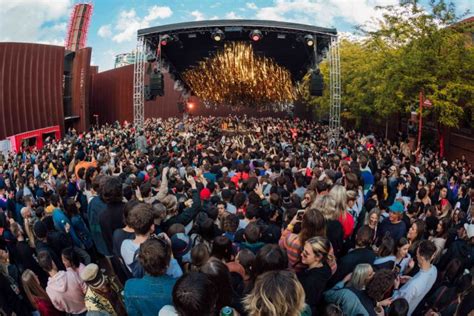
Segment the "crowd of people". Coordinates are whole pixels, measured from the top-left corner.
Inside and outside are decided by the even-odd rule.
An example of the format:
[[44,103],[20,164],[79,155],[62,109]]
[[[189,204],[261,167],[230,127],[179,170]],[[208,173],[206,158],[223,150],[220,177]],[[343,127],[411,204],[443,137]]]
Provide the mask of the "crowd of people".
[[[469,315],[474,308],[472,271],[474,260],[474,179],[472,164],[463,157],[451,162],[426,148],[418,158],[403,139],[393,142],[354,131],[343,131],[337,148],[328,148],[327,126],[296,119],[229,117],[189,117],[147,120],[141,130],[127,124],[104,125],[79,134],[70,129],[64,139],[49,141],[41,150],[26,148],[18,154],[0,155],[0,315],[158,315],[162,316],[229,315],[293,316],[304,315]],[[220,128],[225,125],[252,132],[228,134]]]

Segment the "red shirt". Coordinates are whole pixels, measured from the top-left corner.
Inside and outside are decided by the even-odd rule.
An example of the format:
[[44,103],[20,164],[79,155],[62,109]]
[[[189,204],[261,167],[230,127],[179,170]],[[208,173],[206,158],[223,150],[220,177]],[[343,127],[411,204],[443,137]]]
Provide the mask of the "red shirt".
[[343,239],[345,240],[349,238],[352,234],[354,229],[354,220],[351,214],[347,212],[345,214],[345,220],[343,215],[340,216],[339,221],[341,224],[342,225],[344,234]]
[[41,316],[62,316],[66,315],[64,313],[59,311],[53,306],[51,302],[38,297],[34,299],[37,306],[37,308]]

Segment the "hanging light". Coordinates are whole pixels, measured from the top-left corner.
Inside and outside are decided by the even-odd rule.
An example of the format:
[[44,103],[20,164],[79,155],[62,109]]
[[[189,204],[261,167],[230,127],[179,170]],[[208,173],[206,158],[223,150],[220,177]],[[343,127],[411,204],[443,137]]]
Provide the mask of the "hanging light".
[[223,31],[219,29],[215,29],[211,34],[212,39],[217,42],[222,41],[225,37],[225,35]]
[[304,40],[307,46],[313,46],[315,41],[314,40],[314,36],[309,34],[304,37]]
[[262,39],[263,37],[263,35],[261,31],[259,30],[254,30],[250,32],[249,36],[252,41],[256,42]]
[[171,36],[167,35],[166,33],[165,35],[161,36],[161,38],[160,42],[161,46],[165,46],[172,40]]

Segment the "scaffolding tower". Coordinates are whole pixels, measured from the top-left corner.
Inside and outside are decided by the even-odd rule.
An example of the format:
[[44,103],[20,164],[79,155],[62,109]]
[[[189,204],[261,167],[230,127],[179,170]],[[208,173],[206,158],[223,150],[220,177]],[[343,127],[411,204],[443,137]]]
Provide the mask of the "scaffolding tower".
[[145,75],[145,64],[146,42],[144,37],[142,36],[137,38],[136,55],[134,66],[134,78],[133,101],[133,112],[134,124],[135,128],[139,128],[143,127],[144,121],[144,101],[145,89],[144,85]]
[[329,49],[330,77],[330,106],[329,129],[328,137],[329,147],[333,149],[338,145],[340,136],[341,126],[340,116],[341,100],[341,88],[340,65],[339,44],[337,36],[331,36],[331,43]]

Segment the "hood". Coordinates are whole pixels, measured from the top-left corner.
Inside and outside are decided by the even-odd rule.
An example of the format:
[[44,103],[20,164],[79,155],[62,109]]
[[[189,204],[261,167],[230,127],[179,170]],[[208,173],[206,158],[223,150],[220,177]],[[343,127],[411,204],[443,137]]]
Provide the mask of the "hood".
[[67,285],[68,281],[67,279],[67,275],[65,271],[59,271],[54,277],[50,277],[48,283],[48,287],[49,287],[53,290],[59,292],[65,292],[67,289]]

